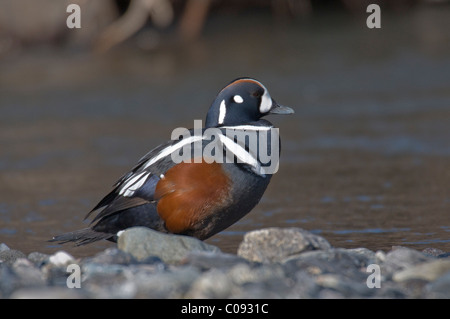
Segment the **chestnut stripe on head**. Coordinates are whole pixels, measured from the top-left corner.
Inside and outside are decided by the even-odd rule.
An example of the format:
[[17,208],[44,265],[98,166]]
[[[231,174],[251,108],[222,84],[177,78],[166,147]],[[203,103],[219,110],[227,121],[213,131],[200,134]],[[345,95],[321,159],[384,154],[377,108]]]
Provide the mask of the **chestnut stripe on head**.
[[[258,85],[263,89],[263,93],[261,96],[261,101],[259,107],[259,109],[260,113],[264,114],[269,112],[273,104],[272,99],[266,87],[260,82],[254,79],[246,78],[242,78],[244,79],[239,79],[231,83],[225,87],[222,91],[231,86],[236,84],[243,83],[253,83]],[[241,102],[236,102],[239,103]]]

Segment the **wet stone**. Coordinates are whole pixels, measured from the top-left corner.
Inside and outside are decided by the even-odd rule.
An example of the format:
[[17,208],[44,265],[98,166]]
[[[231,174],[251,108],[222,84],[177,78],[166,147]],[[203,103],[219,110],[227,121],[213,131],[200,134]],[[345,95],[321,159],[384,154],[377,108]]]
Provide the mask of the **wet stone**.
[[313,234],[300,228],[268,228],[250,232],[246,234],[238,249],[238,255],[251,261],[260,262],[280,262],[289,257],[307,251],[328,249],[332,247],[324,238]]
[[0,243],[0,252],[8,250],[10,250],[10,248],[4,243]]
[[61,267],[75,262],[75,258],[66,252],[62,251],[59,251],[54,254],[50,256],[49,256],[48,260],[50,264],[56,267]]
[[250,263],[246,259],[232,254],[220,253],[209,251],[202,252],[198,251],[194,251],[189,253],[186,258],[182,260],[182,264],[188,264],[197,267],[202,270],[206,270],[214,268],[221,269],[226,269],[231,267],[239,263]]
[[61,287],[47,287],[46,289],[38,288],[23,288],[19,289],[13,293],[10,297],[12,299],[80,299],[87,298],[87,296],[83,294],[83,292],[77,289],[69,289]]
[[290,292],[288,293],[287,298],[295,299],[300,298],[304,299],[317,298],[319,293],[322,289],[322,287],[318,285],[315,275],[309,272],[304,270],[300,270],[294,274],[287,277],[292,279],[294,282],[293,286]]
[[35,266],[32,262],[25,258],[19,258],[13,263],[12,268],[13,271],[17,277],[21,284],[21,286],[29,287],[30,286],[42,286],[46,284],[45,277],[39,268]]
[[426,248],[421,252],[427,256],[434,257],[439,257],[437,258],[444,257],[446,254],[446,252],[442,250],[434,248]]
[[85,261],[85,263],[104,264],[115,264],[126,265],[136,263],[138,262],[136,258],[134,258],[131,254],[114,247],[115,248],[109,248],[95,255],[94,257],[88,258]]
[[424,297],[435,298],[446,299],[450,299],[450,272],[446,272],[445,274],[437,278],[436,280],[429,283],[427,285],[425,288]]
[[41,253],[39,252],[33,252],[29,254],[27,258],[37,266],[40,267],[48,263],[50,255]]
[[294,273],[300,270],[304,270],[314,275],[325,274],[338,274],[350,278],[361,280],[367,278],[366,267],[371,263],[371,259],[363,254],[348,249],[338,248],[321,251],[312,251],[303,253],[297,256],[293,256],[285,261],[284,266],[288,273]]
[[317,277],[316,282],[321,286],[325,288],[331,289],[337,292],[346,298],[353,297],[368,297],[375,293],[375,291],[368,288],[366,284],[362,281],[352,280],[348,278],[339,275],[333,274],[325,274]]
[[136,284],[137,289],[136,294],[136,298],[184,298],[193,284],[202,273],[194,267],[189,266],[177,267],[170,267],[169,269],[161,270],[157,272],[147,272],[139,271],[134,274],[133,280]]
[[450,260],[438,259],[413,266],[394,273],[393,278],[394,281],[400,282],[413,279],[422,279],[428,281],[432,281],[445,274],[450,272]]
[[386,259],[382,266],[382,271],[385,276],[390,276],[394,273],[404,269],[415,265],[421,263],[431,260],[432,257],[430,257],[416,250],[404,247],[393,247],[393,249],[386,254]]
[[227,274],[230,279],[239,288],[239,293],[237,293],[232,297],[239,298],[252,298],[265,299],[280,298],[286,295],[290,290],[292,281],[286,277],[285,273],[281,265],[275,264],[269,266],[265,264],[252,266],[248,264],[241,264],[234,265]]
[[220,249],[212,245],[207,244],[197,239],[192,237],[161,233],[144,227],[133,227],[123,232],[118,239],[118,248],[123,251],[128,253],[138,260],[141,261],[153,256],[158,257],[166,263],[180,263],[191,251],[206,251],[219,252]]
[[0,252],[0,262],[8,265],[12,265],[17,259],[22,258],[26,258],[26,255],[20,251],[12,249],[6,249]]
[[233,295],[233,290],[239,289],[232,283],[227,275],[223,270],[215,269],[211,269],[200,276],[193,282],[189,290],[186,294],[186,298],[217,298],[221,299],[228,298]]

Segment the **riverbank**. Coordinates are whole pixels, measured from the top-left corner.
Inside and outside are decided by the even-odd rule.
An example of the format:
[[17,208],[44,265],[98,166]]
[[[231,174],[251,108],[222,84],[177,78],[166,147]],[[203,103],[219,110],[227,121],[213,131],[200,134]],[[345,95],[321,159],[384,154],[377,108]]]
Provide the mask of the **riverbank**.
[[135,227],[124,232],[120,237],[116,248],[109,248],[91,257],[78,259],[61,250],[52,255],[34,252],[27,255],[4,244],[0,244],[0,298],[7,298],[317,298],[450,298],[450,253],[431,248],[420,251],[404,247],[394,247],[389,251],[374,251],[364,248],[348,249],[331,246],[326,239],[299,228],[267,228],[247,233],[240,245],[236,255],[221,252],[219,248],[190,237],[162,234],[145,228]]

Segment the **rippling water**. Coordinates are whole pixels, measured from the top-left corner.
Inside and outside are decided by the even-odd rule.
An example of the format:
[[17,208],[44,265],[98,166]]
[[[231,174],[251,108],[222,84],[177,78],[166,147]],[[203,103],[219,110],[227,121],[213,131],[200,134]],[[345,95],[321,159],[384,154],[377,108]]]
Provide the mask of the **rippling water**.
[[[82,221],[87,212],[110,190],[110,186],[151,148],[167,140],[174,127],[193,127],[193,119],[203,119],[214,96],[222,86],[238,76],[252,76],[262,81],[277,101],[295,108],[296,114],[290,117],[271,117],[282,136],[281,166],[261,202],[250,214],[233,226],[207,241],[233,253],[245,232],[264,227],[301,227],[323,236],[336,246],[389,250],[394,244],[417,248],[434,247],[450,252],[450,32],[450,9],[443,7],[436,10],[416,10],[401,16],[383,16],[382,30],[368,30],[362,21],[331,15],[301,24],[274,25],[273,20],[263,16],[239,20],[215,18],[211,20],[203,38],[192,46],[163,45],[158,51],[144,52],[127,45],[107,55],[98,57],[58,49],[41,49],[3,58],[0,63],[0,242],[28,253],[34,251],[52,253],[63,248],[46,242],[52,235],[85,227]],[[82,248],[63,247],[75,256],[89,255],[113,244],[103,242]]]

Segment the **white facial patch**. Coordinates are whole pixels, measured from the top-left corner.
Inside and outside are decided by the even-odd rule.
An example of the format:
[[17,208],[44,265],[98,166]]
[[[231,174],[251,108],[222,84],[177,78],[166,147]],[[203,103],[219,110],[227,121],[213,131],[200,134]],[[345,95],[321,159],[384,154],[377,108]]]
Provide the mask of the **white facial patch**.
[[226,107],[225,100],[222,100],[221,105],[220,103],[219,115],[218,122],[219,124],[223,124],[226,114]]
[[240,95],[235,95],[233,98],[234,102],[239,104],[243,103],[244,100],[243,99]]
[[272,99],[268,91],[264,85],[260,82],[255,80],[253,80],[257,83],[264,89],[264,93],[261,98],[261,103],[259,109],[260,113],[268,113],[272,106]]
[[260,110],[260,113],[268,113],[272,106],[272,99],[267,89],[264,88],[264,93],[261,98],[261,102],[259,110]]

